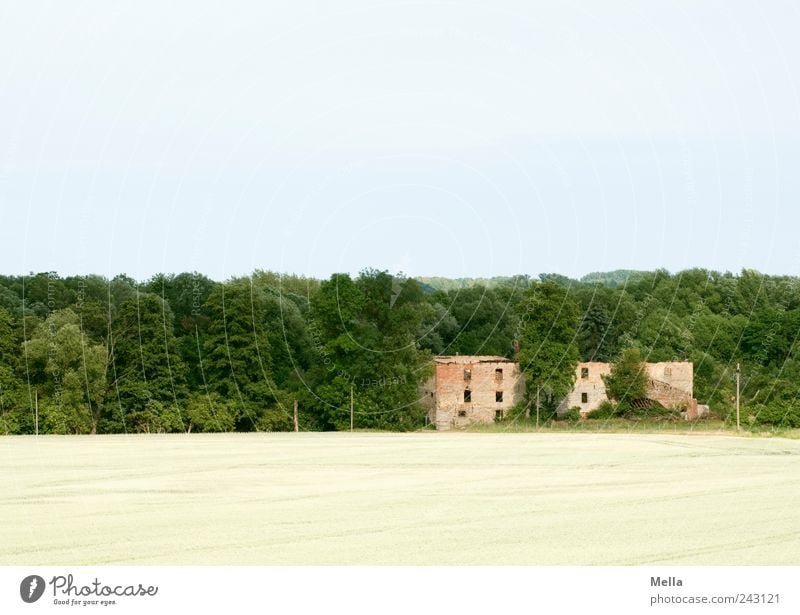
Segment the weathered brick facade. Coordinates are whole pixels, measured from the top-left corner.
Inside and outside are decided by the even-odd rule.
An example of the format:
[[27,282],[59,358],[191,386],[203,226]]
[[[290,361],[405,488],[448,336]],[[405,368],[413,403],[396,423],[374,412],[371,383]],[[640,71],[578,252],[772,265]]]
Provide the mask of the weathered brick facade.
[[[440,356],[434,358],[434,376],[423,386],[423,403],[427,409],[429,421],[441,430],[463,427],[473,423],[490,423],[503,416],[506,411],[524,399],[525,383],[517,362],[498,356],[465,356]],[[667,407],[685,406],[687,417],[695,418],[699,413],[693,395],[693,364],[689,362],[645,363],[647,374],[647,396]],[[605,384],[602,377],[611,373],[611,363],[584,362],[577,365],[575,387],[559,406],[559,414],[577,407],[584,416],[596,409],[607,399]]]
[[[693,366],[692,362],[670,362],[646,363],[647,379],[647,398],[660,402],[664,407],[691,406],[693,398]],[[584,362],[577,365],[575,387],[559,407],[559,412],[565,412],[572,408],[579,408],[582,414],[586,414],[598,408],[601,403],[607,400],[605,385],[601,376],[611,373],[611,364],[598,362]]]
[[503,416],[506,411],[523,399],[525,384],[516,361],[497,356],[466,356],[439,356],[434,359],[434,376],[424,387],[423,394],[430,421],[440,430],[463,427],[475,422],[490,423]]

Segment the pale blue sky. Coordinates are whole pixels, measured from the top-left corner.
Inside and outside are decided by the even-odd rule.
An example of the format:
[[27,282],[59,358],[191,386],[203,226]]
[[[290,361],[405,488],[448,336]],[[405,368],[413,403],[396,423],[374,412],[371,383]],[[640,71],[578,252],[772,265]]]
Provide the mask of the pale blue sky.
[[332,2],[14,2],[0,1],[0,273],[57,270],[63,274],[124,272],[141,279],[159,271],[198,270],[220,279],[262,268],[320,276],[372,266],[415,275],[480,276],[549,272],[578,276],[594,270],[704,267],[732,271],[750,267],[773,273],[800,274],[800,10],[794,2],[511,2],[383,2],[351,0]]

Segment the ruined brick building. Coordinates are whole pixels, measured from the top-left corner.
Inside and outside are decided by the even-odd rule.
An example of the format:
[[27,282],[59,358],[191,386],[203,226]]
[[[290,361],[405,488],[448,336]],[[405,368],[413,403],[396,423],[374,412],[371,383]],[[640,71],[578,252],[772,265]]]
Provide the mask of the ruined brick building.
[[[693,398],[693,363],[686,361],[680,362],[645,363],[647,375],[646,393],[648,398],[658,402],[667,408],[685,406],[690,415],[696,411],[696,402]],[[578,408],[580,412],[584,416],[596,409],[607,399],[605,384],[602,377],[611,373],[611,364],[599,362],[583,362],[578,364],[576,371],[575,387],[559,407],[559,413],[565,412],[572,408]]]
[[438,356],[434,358],[434,375],[423,388],[423,401],[428,411],[429,421],[440,430],[463,427],[475,422],[488,423],[503,417],[507,410],[523,399],[525,385],[517,362],[498,356],[466,356]]
[[[434,375],[423,387],[423,403],[427,410],[429,422],[441,430],[464,427],[474,423],[490,423],[503,417],[510,408],[523,400],[525,393],[524,378],[516,361],[498,356],[438,356],[434,358]],[[646,363],[647,377],[647,397],[667,407],[685,407],[689,419],[698,417],[698,405],[693,396],[693,363],[685,362]],[[611,372],[611,363],[584,362],[577,365],[575,387],[559,406],[559,414],[577,407],[582,416],[586,416],[608,398],[602,376]]]

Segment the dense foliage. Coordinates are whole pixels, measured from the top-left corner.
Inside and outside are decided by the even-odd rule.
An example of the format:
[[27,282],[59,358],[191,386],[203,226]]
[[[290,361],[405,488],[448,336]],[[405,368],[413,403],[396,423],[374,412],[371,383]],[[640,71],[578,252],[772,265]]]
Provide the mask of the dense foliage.
[[[579,308],[568,287],[546,279],[541,283],[532,285],[525,294],[521,307],[519,325],[521,349],[519,353],[520,366],[526,377],[527,388],[536,404],[537,421],[544,406],[547,415],[552,417],[560,400],[566,396],[574,385],[575,369],[579,360],[579,348],[576,340],[579,323]],[[546,400],[543,407],[542,396]]]
[[735,365],[742,363],[742,422],[800,427],[799,376],[800,278],[768,276],[747,269],[737,275],[695,269],[672,275],[665,271],[597,273],[578,281],[547,274],[534,281],[525,276],[480,280],[411,279],[368,269],[355,277],[339,273],[324,281],[262,271],[218,283],[198,273],[160,274],[142,283],[121,274],[109,280],[99,276],[61,277],[52,272],[26,276],[0,276],[0,433],[86,433],[260,430],[292,429],[292,405],[298,399],[301,430],[350,429],[351,411],[355,428],[418,429],[425,424],[418,386],[431,375],[432,354],[493,354],[520,358],[533,404],[538,396],[543,411],[551,411],[572,382],[577,360],[617,361],[632,348],[643,361],[693,360],[695,371],[695,396],[726,420],[733,407]]
[[611,364],[611,372],[603,377],[608,398],[624,409],[633,401],[645,399],[646,395],[647,376],[645,363],[638,348],[633,347],[625,350],[619,360]]

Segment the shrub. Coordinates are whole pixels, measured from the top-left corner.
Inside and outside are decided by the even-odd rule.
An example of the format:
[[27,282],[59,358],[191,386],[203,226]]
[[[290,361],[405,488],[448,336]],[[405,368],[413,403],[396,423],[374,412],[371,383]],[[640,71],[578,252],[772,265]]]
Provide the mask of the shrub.
[[789,428],[800,427],[800,405],[792,402],[785,402],[778,400],[774,400],[766,404],[759,404],[751,408],[746,414],[754,416],[754,422],[758,424],[767,424],[779,427]]
[[621,414],[619,406],[621,404],[615,405],[608,401],[603,401],[598,407],[598,408],[588,414],[588,418],[593,419],[608,419],[617,417]]
[[557,420],[564,421],[568,421],[575,422],[581,420],[580,409],[579,407],[571,407],[569,410],[562,414],[556,416]]
[[150,399],[144,404],[144,409],[128,412],[128,427],[138,433],[164,433],[179,432],[184,430],[184,422],[179,408],[174,404],[165,405],[160,400]]
[[654,400],[643,400],[645,401],[637,404],[631,404],[630,408],[623,414],[627,418],[642,418],[665,419],[677,419],[681,418],[681,412],[685,407],[668,408]]
[[527,402],[519,402],[512,407],[507,409],[504,415],[504,420],[515,420],[523,417],[525,413]]
[[196,394],[190,397],[186,409],[186,413],[189,423],[189,428],[201,432],[229,432],[234,430],[237,415],[235,405],[228,402],[217,393],[213,392],[207,395]]

